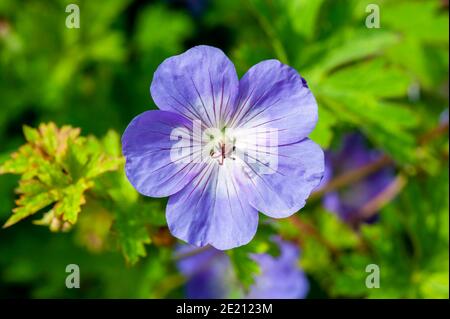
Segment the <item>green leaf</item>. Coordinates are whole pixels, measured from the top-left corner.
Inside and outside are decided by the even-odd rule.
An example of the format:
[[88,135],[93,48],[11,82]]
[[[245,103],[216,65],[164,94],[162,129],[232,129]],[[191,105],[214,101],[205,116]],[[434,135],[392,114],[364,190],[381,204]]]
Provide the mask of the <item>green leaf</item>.
[[3,228],[11,226],[23,219],[27,217],[36,213],[42,209],[55,202],[58,198],[57,192],[54,189],[53,191],[41,192],[36,195],[32,196],[26,196],[29,194],[23,194],[21,198],[15,202],[19,206],[13,210],[13,214],[7,221],[4,225]]
[[116,131],[112,130],[108,130],[108,131],[105,136],[101,139],[101,142],[103,146],[105,151],[108,155],[113,156],[120,157],[122,154],[121,144],[119,135]]
[[69,186],[64,189],[60,197],[61,198],[58,202],[54,207],[54,213],[56,217],[60,217],[64,221],[74,224],[77,220],[78,215],[81,211],[81,207],[86,201],[84,195],[85,191],[92,187],[92,182],[88,182],[82,179],[75,184]]
[[244,290],[248,290],[253,283],[256,275],[260,273],[260,268],[257,262],[251,258],[251,253],[256,253],[251,248],[252,245],[245,245],[232,250],[228,250],[227,253],[230,257],[231,262],[235,271],[236,276],[241,284],[244,286]]
[[112,32],[107,34],[102,37],[97,39],[97,41],[91,43],[84,53],[87,57],[93,60],[104,61],[119,62],[123,61],[125,55],[125,51],[124,47],[125,40],[123,34],[116,32]]
[[430,42],[439,42],[444,43],[448,42],[449,36],[449,31],[448,27],[449,21],[449,15],[440,10],[439,1],[409,1],[403,2],[399,1],[387,4],[386,10],[382,10],[382,20],[384,25],[393,29],[401,31],[404,35],[411,36],[417,39]]
[[165,206],[159,201],[154,200],[150,200],[146,202],[138,202],[138,209],[142,214],[142,222],[154,226],[159,227],[166,226],[167,224],[165,212]]
[[426,273],[422,275],[422,282],[420,288],[422,294],[424,298],[442,298],[449,299],[449,282],[448,259],[447,261],[447,269],[446,271]]
[[115,171],[124,164],[124,159],[120,157],[116,157],[108,156],[104,154],[97,154],[92,157],[86,165],[84,169],[85,169],[85,176],[88,178],[94,178],[100,175],[110,171]]
[[287,7],[287,12],[291,22],[293,29],[299,34],[307,38],[312,38],[319,22],[318,19],[321,7],[325,0],[310,1],[306,0],[284,0],[285,4]]
[[349,254],[351,255],[346,255],[340,258],[339,262],[344,270],[336,272],[331,292],[334,297],[340,297],[344,296],[349,297],[362,297],[366,296],[369,290],[366,286],[365,282],[366,278],[369,274],[365,271],[367,265],[372,263],[369,257],[355,254]]
[[[417,78],[422,86],[429,90],[434,90],[436,86],[442,83],[446,79],[447,75],[445,70],[448,69],[448,52],[439,47],[427,46],[420,42],[417,38],[411,37],[406,37],[402,42],[392,47],[387,51],[386,56],[392,62],[406,69]],[[414,55],[410,53],[414,51]]]
[[31,168],[31,160],[33,156],[33,149],[30,144],[25,144],[27,145],[22,146],[18,151],[11,154],[10,159],[6,160],[0,167],[0,174],[21,174],[26,173],[27,169]]
[[386,98],[393,97],[406,96],[408,88],[411,82],[410,77],[403,71],[398,68],[388,65],[381,59],[375,59],[367,62],[359,63],[356,65],[344,68],[332,74],[323,81],[322,85],[327,86],[331,86],[334,90],[363,92],[374,96]]
[[312,77],[315,78],[320,77],[340,66],[369,57],[383,53],[387,48],[395,44],[399,41],[399,37],[394,33],[387,31],[380,31],[374,32],[370,29],[365,29],[358,31],[350,31],[346,33],[338,33],[334,38],[330,38],[327,42],[317,44],[321,46],[321,50],[326,52],[325,56],[317,61],[312,72],[313,73]]
[[[336,247],[340,249],[345,249],[354,248],[358,245],[359,241],[358,237],[354,231],[346,224],[342,222],[336,214],[323,211],[318,212],[318,217],[317,226],[321,231],[322,235],[324,239],[331,243]],[[340,236],[336,236],[337,233]]]
[[[53,123],[39,125],[38,130],[25,126],[24,133],[28,143],[19,148],[0,168],[0,173],[11,173],[21,175],[19,186],[16,191],[20,196],[16,203],[18,207],[13,210],[13,214],[3,227],[8,227],[25,218],[36,213],[50,205],[54,204],[41,220],[37,221],[36,224],[49,226],[52,231],[66,230],[77,221],[78,215],[86,201],[85,193],[95,185],[95,178],[109,171],[117,171],[124,163],[123,157],[107,154],[102,143],[93,137],[84,138],[79,136],[81,130],[68,126],[58,127]],[[114,138],[117,144],[119,143],[117,134]],[[112,145],[112,136],[111,132],[109,139]]]
[[326,288],[332,282],[335,271],[336,266],[333,262],[331,253],[324,244],[316,240],[311,236],[305,236],[305,240],[302,244],[302,252],[301,265],[304,270],[318,278]]
[[[331,87],[323,86],[319,92],[318,99],[331,109],[338,119],[342,122],[350,123],[358,127],[361,126],[361,130],[376,144],[386,151],[401,163],[414,163],[416,160],[416,138],[410,129],[415,127],[419,122],[417,115],[403,105],[398,103],[384,102],[364,92],[348,91],[341,90]],[[363,127],[360,123],[364,123]]]
[[[181,50],[180,43],[191,34],[193,30],[193,26],[192,22],[186,14],[182,12],[170,12],[164,5],[157,5],[155,6],[150,6],[140,12],[137,21],[138,28],[135,34],[135,41],[139,49],[140,50],[146,52],[155,50],[155,48],[170,50],[170,52],[176,52]],[[159,27],[164,24],[164,28]],[[158,32],[154,32],[154,30],[158,30]]]
[[130,264],[134,264],[138,261],[140,257],[146,257],[146,252],[145,245],[150,244],[151,240],[149,233],[144,222],[136,216],[136,210],[131,207],[128,211],[116,210],[115,215],[114,228],[117,232],[117,239],[123,254],[125,258]]
[[35,143],[39,138],[39,131],[26,125],[24,125],[23,128],[23,132],[25,137],[27,141],[31,143]]
[[329,147],[333,137],[333,126],[336,124],[337,120],[335,116],[324,108],[319,105],[319,119],[317,125],[309,137],[314,141],[320,145],[325,149]]

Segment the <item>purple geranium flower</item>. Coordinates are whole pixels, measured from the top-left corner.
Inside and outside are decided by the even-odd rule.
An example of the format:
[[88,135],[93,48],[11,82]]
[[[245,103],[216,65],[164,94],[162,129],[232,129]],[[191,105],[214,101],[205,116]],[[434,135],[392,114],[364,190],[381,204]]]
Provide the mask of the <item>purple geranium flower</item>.
[[[383,191],[394,179],[394,173],[391,167],[385,167],[354,183],[336,192],[329,192],[323,197],[323,201],[325,208],[332,212],[336,213],[345,221],[351,223],[360,221],[358,215],[364,205]],[[325,155],[325,172],[324,177],[319,188],[324,185],[335,176],[360,168],[375,161],[381,157],[382,153],[367,146],[365,139],[361,134],[351,134],[345,136],[339,150],[334,152],[328,151]],[[368,222],[373,221],[371,218]]]
[[[229,295],[232,283],[236,280],[228,255],[221,251],[213,248],[209,248],[201,252],[181,259],[177,263],[180,272],[188,278],[185,288],[187,298],[194,299],[218,299],[225,298]],[[189,245],[182,245],[177,251],[178,255],[193,252],[199,248]]]
[[293,69],[275,60],[264,61],[254,66],[239,80],[234,66],[221,50],[207,46],[197,46],[180,55],[166,59],[156,70],[150,89],[154,101],[160,110],[144,112],[132,120],[122,137],[123,154],[126,158],[126,174],[132,185],[143,195],[154,197],[170,197],[166,210],[167,225],[173,235],[195,246],[211,245],[219,249],[228,249],[248,243],[254,236],[258,223],[258,211],[275,218],[287,217],[302,208],[311,191],[320,183],[324,169],[323,153],[319,146],[307,137],[317,123],[317,104],[304,79]]
[[[299,249],[294,244],[278,239],[275,239],[280,249],[280,255],[276,257],[266,254],[253,254],[252,258],[259,264],[261,272],[255,278],[254,283],[245,297],[255,299],[296,299],[305,298],[309,290],[309,283],[307,277],[299,267],[298,263],[300,256]],[[212,299],[227,298],[231,292],[235,277],[228,255],[221,251],[212,248],[195,255],[184,258],[178,262],[178,266],[181,272],[189,278],[186,287],[186,294],[188,298],[195,299]],[[183,246],[178,253],[185,253],[192,250],[193,246]]]

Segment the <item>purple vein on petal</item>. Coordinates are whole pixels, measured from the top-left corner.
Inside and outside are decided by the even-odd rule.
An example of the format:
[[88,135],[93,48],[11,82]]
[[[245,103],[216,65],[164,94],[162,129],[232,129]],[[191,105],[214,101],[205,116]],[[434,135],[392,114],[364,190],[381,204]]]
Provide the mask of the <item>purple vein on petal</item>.
[[212,101],[213,105],[214,123],[217,127],[217,125],[218,124],[216,111],[215,98],[214,89],[212,80],[211,75],[209,68],[208,67],[208,72],[209,76],[210,86]]
[[207,117],[209,121],[209,124],[212,128],[213,126],[213,124],[206,107],[204,103],[200,93],[197,88],[193,79],[190,77],[192,84],[198,96],[205,111]]
[[236,104],[239,108],[237,109],[237,113],[233,114],[230,125],[228,126],[232,127],[235,123],[236,119],[238,118],[240,114],[247,104],[247,103],[252,96],[254,91],[256,88],[257,87],[253,87],[250,93],[243,104],[239,103],[241,102],[242,95],[239,95],[238,103]]

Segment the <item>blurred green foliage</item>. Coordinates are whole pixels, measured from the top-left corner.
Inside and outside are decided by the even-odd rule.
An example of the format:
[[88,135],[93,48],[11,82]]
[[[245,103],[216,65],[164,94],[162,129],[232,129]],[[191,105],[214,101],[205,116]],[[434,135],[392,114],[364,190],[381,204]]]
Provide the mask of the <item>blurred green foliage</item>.
[[[319,104],[319,123],[311,137],[326,149],[335,149],[347,131],[362,131],[375,148],[382,150],[394,160],[397,174],[406,180],[399,195],[381,208],[379,221],[355,230],[325,210],[318,201],[311,199],[299,216],[281,220],[262,219],[257,236],[249,245],[228,252],[240,284],[244,289],[250,285],[258,267],[248,256],[253,252],[278,253],[269,239],[274,233],[298,243],[302,249],[301,264],[312,283],[309,297],[408,298],[448,298],[449,271],[448,126],[439,121],[440,114],[448,107],[448,8],[443,1],[385,0],[227,0],[205,1],[205,10],[200,14],[191,14],[188,1],[76,0],[28,1],[2,0],[0,5],[0,172],[17,174],[0,176],[0,220],[9,226],[30,215],[38,216],[36,223],[67,232],[53,233],[26,220],[0,231],[0,297],[129,297],[141,298],[182,297],[185,279],[178,273],[173,256],[174,239],[167,231],[164,214],[165,200],[144,198],[136,193],[124,176],[119,136],[134,115],[155,107],[149,95],[149,86],[154,70],[166,58],[197,44],[208,44],[220,47],[229,55],[241,76],[250,67],[264,59],[276,58],[294,67],[305,77]],[[69,290],[64,286],[66,264],[77,263],[82,271],[82,289]],[[368,290],[364,284],[367,264],[378,264],[381,270],[381,288]],[[79,4],[81,14],[81,29],[67,29],[65,6],[70,3]],[[366,6],[371,3],[379,4],[381,28],[365,28]]]

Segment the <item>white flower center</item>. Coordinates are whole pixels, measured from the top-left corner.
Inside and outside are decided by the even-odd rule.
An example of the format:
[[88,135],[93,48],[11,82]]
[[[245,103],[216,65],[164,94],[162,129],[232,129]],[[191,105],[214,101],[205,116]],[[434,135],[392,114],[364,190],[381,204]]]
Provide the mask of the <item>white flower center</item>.
[[209,154],[211,158],[218,161],[219,165],[223,165],[225,159],[235,160],[236,142],[236,138],[230,136],[222,129],[221,134],[217,135],[210,135],[210,141],[208,144]]

